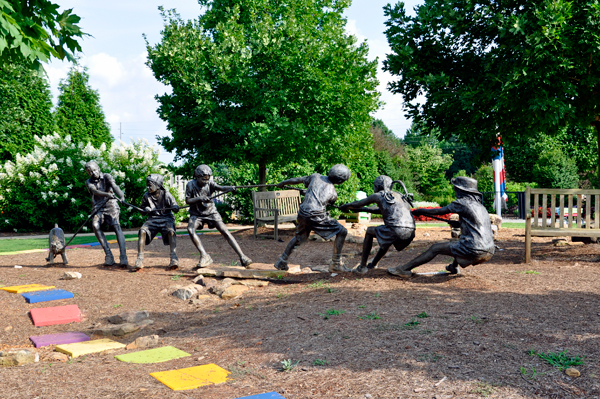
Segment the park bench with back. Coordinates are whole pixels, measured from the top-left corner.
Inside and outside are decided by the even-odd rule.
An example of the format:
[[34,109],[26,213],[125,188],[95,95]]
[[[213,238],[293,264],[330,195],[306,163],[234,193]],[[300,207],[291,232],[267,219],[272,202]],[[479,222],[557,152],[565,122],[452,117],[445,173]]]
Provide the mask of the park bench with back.
[[[591,218],[592,214],[592,201],[597,206],[600,202],[600,190],[531,188],[527,186],[525,198],[525,207],[527,211],[525,231],[525,263],[531,263],[531,236],[550,237],[568,236],[573,237],[600,237],[599,223]],[[530,210],[532,194],[533,196],[533,216]],[[573,207],[576,202],[576,208]]]
[[254,236],[256,239],[257,233],[257,228],[259,223],[269,223],[274,225],[274,239],[278,241],[278,223],[296,222],[300,203],[301,205],[300,191],[296,190],[284,190],[282,191],[252,192],[252,196],[254,212]]

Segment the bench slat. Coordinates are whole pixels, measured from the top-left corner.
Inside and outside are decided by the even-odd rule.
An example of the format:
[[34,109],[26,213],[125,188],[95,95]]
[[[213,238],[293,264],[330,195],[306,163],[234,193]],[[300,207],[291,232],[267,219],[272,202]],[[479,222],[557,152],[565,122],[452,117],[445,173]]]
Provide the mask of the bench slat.
[[542,197],[542,227],[548,227],[547,224],[547,194],[543,194]]
[[549,228],[543,229],[539,229],[531,228],[531,236],[551,237],[560,236],[566,236],[589,237],[600,237],[600,230],[596,229],[591,230],[585,229],[562,229],[554,228],[556,229]]
[[556,197],[553,193],[551,196],[551,227],[554,228],[556,227],[556,211],[555,213],[556,207]]
[[582,203],[582,197],[581,195],[577,195],[577,206],[578,212],[577,210],[576,224],[577,228],[581,228],[582,226],[582,219],[583,221],[582,212],[582,206],[581,201]]
[[564,208],[564,195],[560,195],[559,198],[560,203],[559,218],[559,228],[563,228],[565,227]]
[[567,228],[572,228],[573,224],[573,196],[574,195],[570,194],[566,197],[568,197],[568,223]]
[[587,229],[591,229],[591,202],[592,198],[590,197],[591,198],[586,198],[586,227]]

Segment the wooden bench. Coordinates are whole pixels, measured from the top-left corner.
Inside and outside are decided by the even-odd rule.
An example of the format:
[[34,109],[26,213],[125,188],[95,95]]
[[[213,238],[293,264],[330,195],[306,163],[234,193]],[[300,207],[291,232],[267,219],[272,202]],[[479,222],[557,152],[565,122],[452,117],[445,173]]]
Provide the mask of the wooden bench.
[[293,222],[297,220],[297,216],[300,204],[301,204],[300,191],[294,190],[285,190],[282,191],[252,192],[252,196],[254,212],[254,236],[256,239],[258,223],[273,223],[274,227],[274,239],[278,240],[278,223]]
[[[527,186],[525,198],[526,219],[525,234],[525,263],[531,263],[531,236],[552,237],[562,236],[579,237],[600,237],[600,223],[591,219],[592,213],[591,206],[593,201],[596,207],[600,204],[600,190],[560,189],[549,189],[539,188],[533,189]],[[533,194],[533,217],[531,213],[530,200]],[[550,220],[548,220],[547,213],[548,206],[550,210]],[[574,199],[577,207],[574,209]],[[540,217],[540,208],[542,213]]]

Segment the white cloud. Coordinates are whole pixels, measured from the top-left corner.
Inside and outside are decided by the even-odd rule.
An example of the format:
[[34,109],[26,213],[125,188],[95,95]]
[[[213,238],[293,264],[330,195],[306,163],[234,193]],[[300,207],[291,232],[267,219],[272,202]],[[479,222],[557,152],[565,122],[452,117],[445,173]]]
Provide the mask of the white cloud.
[[99,53],[86,58],[81,62],[88,66],[90,76],[92,75],[96,78],[104,80],[109,87],[114,87],[124,80],[126,73],[122,63],[116,58],[105,53]]

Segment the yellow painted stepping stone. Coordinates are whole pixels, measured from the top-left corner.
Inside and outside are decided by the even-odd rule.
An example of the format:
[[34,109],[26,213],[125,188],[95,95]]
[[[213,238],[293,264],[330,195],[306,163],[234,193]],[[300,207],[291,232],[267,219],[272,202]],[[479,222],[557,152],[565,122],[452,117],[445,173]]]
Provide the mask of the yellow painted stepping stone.
[[55,286],[46,286],[38,284],[28,284],[30,285],[13,286],[0,288],[2,290],[12,293],[21,293],[39,291],[55,288]]
[[172,346],[168,346],[164,347],[158,348],[148,350],[125,354],[115,356],[116,359],[124,362],[135,363],[157,363],[189,356],[191,355]]
[[77,357],[88,354],[106,351],[106,350],[126,348],[126,345],[113,341],[109,339],[100,339],[98,340],[94,340],[83,342],[69,344],[59,345],[56,346],[56,351],[64,353],[74,358]]
[[200,366],[162,372],[156,372],[149,374],[173,390],[185,390],[194,389],[203,386],[223,383],[227,381],[227,377],[230,372],[214,364],[209,364]]

